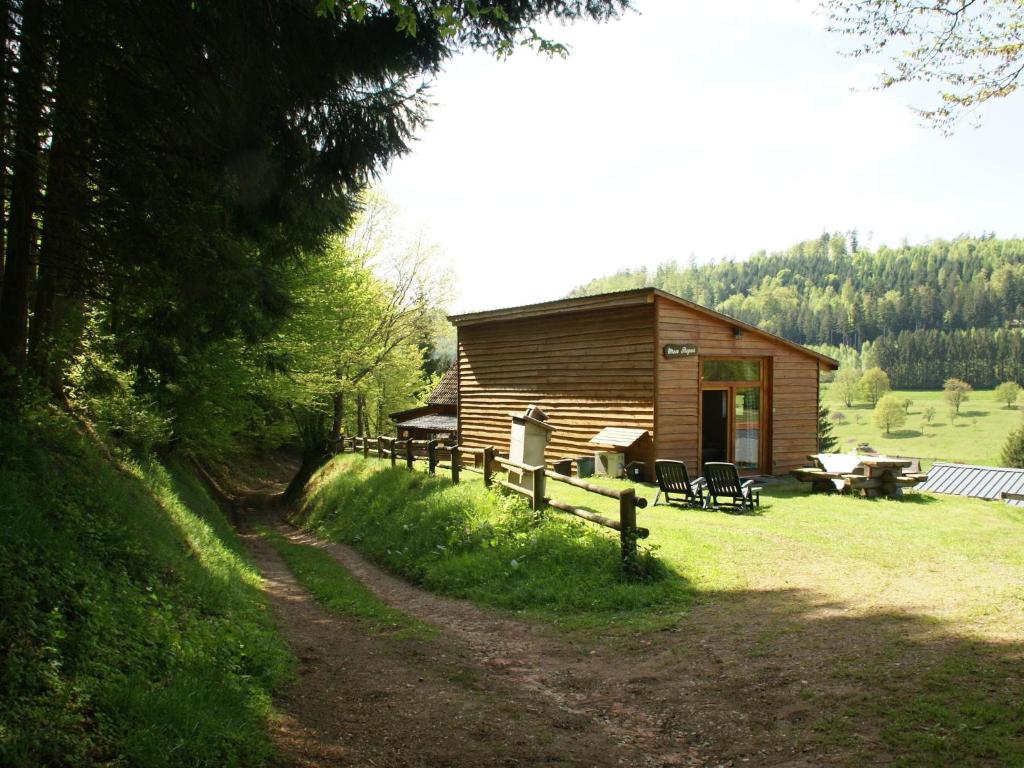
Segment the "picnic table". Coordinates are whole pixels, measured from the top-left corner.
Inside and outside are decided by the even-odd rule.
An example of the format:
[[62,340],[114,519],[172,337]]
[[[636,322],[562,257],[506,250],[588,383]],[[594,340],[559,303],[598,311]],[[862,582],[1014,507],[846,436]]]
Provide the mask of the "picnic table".
[[811,483],[813,492],[830,492],[834,491],[852,493],[867,497],[898,497],[902,495],[902,489],[926,481],[927,475],[919,471],[919,460],[879,456],[866,456],[854,454],[816,454],[808,457],[815,465],[808,468],[793,470],[791,474],[799,480]]

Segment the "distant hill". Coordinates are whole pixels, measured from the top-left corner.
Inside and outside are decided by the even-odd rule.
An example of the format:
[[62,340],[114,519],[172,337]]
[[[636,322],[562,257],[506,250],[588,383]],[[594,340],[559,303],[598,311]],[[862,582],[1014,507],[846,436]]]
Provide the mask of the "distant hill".
[[724,261],[701,265],[670,262],[653,269],[624,270],[577,287],[571,297],[646,286],[658,287],[803,344],[823,347],[851,364],[879,364],[889,372],[896,387],[938,387],[947,376],[963,376],[976,386],[987,387],[1006,379],[1024,379],[1024,349],[1020,328],[1024,326],[1024,239],[960,238],[872,251],[859,250],[855,233],[849,237],[833,234],[802,242],[782,252],[758,252],[746,261]]

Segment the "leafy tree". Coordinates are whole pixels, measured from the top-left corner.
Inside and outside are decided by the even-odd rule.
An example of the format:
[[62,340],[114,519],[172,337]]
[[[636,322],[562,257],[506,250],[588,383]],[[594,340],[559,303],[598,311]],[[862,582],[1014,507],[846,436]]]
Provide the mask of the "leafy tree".
[[1019,397],[1021,389],[1017,383],[1012,381],[1008,381],[1000,384],[995,391],[995,396],[997,400],[1005,403],[1007,408],[1013,408]]
[[906,398],[902,400],[902,405],[906,413],[909,415],[911,406],[913,406],[914,402],[911,398]]
[[858,384],[859,390],[864,397],[872,406],[876,406],[884,394],[889,392],[891,388],[888,376],[881,368],[873,367],[864,372]]
[[801,242],[777,253],[757,253],[742,262],[661,264],[654,270],[632,269],[591,281],[571,292],[575,295],[653,285],[770,330],[836,358],[842,366],[864,370],[876,366],[886,371],[895,389],[939,389],[950,376],[969,379],[976,387],[993,387],[1004,381],[1024,378],[1024,240],[997,240],[989,235],[867,251],[860,249],[855,259],[843,255],[842,235]]
[[969,395],[973,390],[972,386],[967,382],[957,378],[948,378],[944,384],[944,390],[943,394],[944,398],[952,410],[959,416],[961,405],[969,399]]
[[949,129],[963,112],[987,101],[1007,97],[1019,88],[1024,67],[1024,52],[1020,32],[1024,25],[1024,5],[1018,0],[989,0],[985,2],[970,0],[936,0],[908,3],[897,0],[823,0],[822,4],[830,16],[829,30],[858,38],[861,45],[852,52],[855,57],[891,51],[898,42],[898,52],[890,58],[892,68],[881,73],[879,88],[915,82],[940,83],[938,104],[915,111],[942,128]]
[[837,371],[831,387],[837,398],[848,408],[852,406],[859,391],[860,372],[854,368],[847,366],[841,366],[839,370]]
[[894,395],[889,394],[880,398],[875,407],[872,417],[874,424],[885,431],[888,436],[894,428],[898,428],[904,425],[906,420],[906,413],[900,400]]
[[833,433],[833,424],[829,417],[830,413],[828,407],[823,404],[819,396],[818,411],[817,444],[819,453],[826,453],[832,451],[838,443],[838,439]]
[[9,150],[0,167],[14,173],[3,188],[7,240],[0,304],[0,355],[17,377],[38,376],[60,397],[68,362],[82,346],[85,315],[96,316],[139,393],[170,401],[219,343],[241,342],[246,348],[274,336],[296,305],[288,290],[295,266],[319,252],[352,221],[365,185],[389,160],[404,153],[427,114],[426,82],[459,49],[473,48],[505,53],[523,43],[556,53],[562,49],[532,32],[539,20],[609,19],[625,7],[625,1],[563,2],[504,0],[486,4],[386,2],[291,2],[156,3],[142,14],[134,4],[113,0],[77,4],[52,0],[14,0],[5,4],[4,51],[17,59],[5,81],[4,137]]
[[1018,468],[1024,468],[1024,422],[1008,435],[1002,449],[1001,461],[1004,466]]
[[933,421],[936,414],[938,410],[933,406],[927,406],[922,413],[922,419],[925,424],[929,424]]

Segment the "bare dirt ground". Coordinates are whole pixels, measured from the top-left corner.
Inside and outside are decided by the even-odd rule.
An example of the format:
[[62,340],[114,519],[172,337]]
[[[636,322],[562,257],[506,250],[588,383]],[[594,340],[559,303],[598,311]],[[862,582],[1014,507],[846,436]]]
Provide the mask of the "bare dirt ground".
[[[850,754],[817,746],[811,726],[817,705],[846,693],[827,689],[833,676],[809,663],[802,642],[787,654],[776,649],[761,659],[746,643],[765,628],[735,621],[752,611],[701,606],[675,629],[642,636],[599,637],[563,634],[550,627],[525,622],[425,592],[380,570],[350,547],[313,539],[265,511],[246,514],[243,524],[258,516],[295,541],[322,547],[383,601],[440,629],[434,640],[409,640],[370,635],[356,623],[325,612],[297,582],[272,546],[255,536],[243,534],[264,577],[272,609],[299,662],[297,680],[279,697],[274,734],[283,764],[297,766],[369,765],[388,766],[801,766],[854,763]],[[773,613],[791,610],[788,600]]]
[[[635,635],[565,632],[427,592],[387,573],[346,545],[321,541],[287,524],[285,513],[262,502],[281,491],[296,462],[278,455],[231,471],[233,492],[242,496],[235,515],[242,536],[265,579],[267,595],[276,621],[298,660],[296,679],[276,698],[273,733],[282,766],[430,766],[685,766],[706,768],[886,765],[893,759],[877,742],[878,724],[857,714],[866,698],[881,695],[843,672],[843,666],[871,664],[871,647],[882,648],[894,627],[909,641],[897,667],[929,651],[932,643],[912,641],[920,628],[901,615],[865,616],[796,588],[711,596],[668,630]],[[399,639],[369,632],[359,621],[329,613],[298,583],[272,545],[251,532],[253,524],[269,524],[295,542],[321,547],[384,602],[439,629],[436,639]],[[842,720],[843,738],[820,737],[822,717]]]

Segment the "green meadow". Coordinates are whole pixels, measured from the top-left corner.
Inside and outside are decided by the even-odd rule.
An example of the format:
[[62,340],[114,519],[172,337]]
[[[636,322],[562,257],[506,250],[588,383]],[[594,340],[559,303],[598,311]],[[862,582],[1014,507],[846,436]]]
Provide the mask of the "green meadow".
[[[1009,432],[1021,424],[1021,412],[1017,406],[1010,409],[995,399],[993,390],[975,390],[961,407],[959,416],[952,419],[942,391],[894,391],[896,398],[912,400],[905,424],[888,435],[872,422],[872,407],[861,398],[848,408],[830,393],[827,385],[822,385],[822,401],[830,409],[834,435],[840,440],[836,451],[845,452],[853,450],[861,443],[866,443],[881,453],[926,459],[926,465],[938,461],[999,466],[1002,447]],[[925,418],[928,407],[936,409],[930,422]]]

